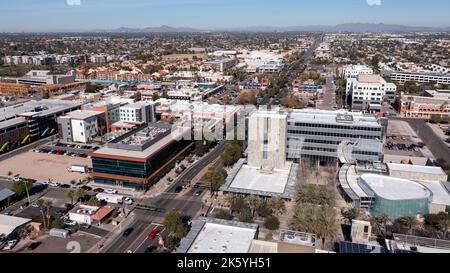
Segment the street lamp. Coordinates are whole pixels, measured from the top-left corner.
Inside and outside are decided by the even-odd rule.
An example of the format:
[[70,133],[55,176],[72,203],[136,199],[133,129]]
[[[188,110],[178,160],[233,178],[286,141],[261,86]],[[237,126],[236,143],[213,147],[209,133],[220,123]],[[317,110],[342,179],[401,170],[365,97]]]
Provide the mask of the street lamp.
[[30,199],[30,198],[27,186],[27,181],[25,180],[21,180],[24,182],[27,196],[29,206],[31,204]]

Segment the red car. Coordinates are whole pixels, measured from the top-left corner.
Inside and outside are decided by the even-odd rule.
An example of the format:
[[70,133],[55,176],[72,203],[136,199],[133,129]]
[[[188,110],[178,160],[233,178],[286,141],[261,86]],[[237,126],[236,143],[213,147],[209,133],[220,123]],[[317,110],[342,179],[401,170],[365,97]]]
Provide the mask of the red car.
[[154,228],[156,229],[153,229],[150,233],[148,237],[150,238],[148,239],[154,239],[156,235],[160,233],[160,230],[158,228]]
[[92,191],[98,193],[104,192],[105,191],[101,188],[97,188]]

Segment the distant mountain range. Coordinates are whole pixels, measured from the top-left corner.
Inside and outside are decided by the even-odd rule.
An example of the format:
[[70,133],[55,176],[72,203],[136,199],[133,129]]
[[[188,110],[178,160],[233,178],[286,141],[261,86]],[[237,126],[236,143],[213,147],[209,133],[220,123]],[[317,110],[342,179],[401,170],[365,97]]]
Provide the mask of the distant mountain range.
[[270,26],[262,26],[242,27],[232,28],[210,29],[199,29],[187,27],[173,27],[165,25],[158,27],[135,28],[121,27],[116,29],[104,30],[95,30],[92,32],[121,33],[187,33],[192,32],[196,33],[209,32],[450,32],[450,27],[432,27],[410,26],[387,24],[346,23],[333,26],[321,25],[299,26],[276,27]]

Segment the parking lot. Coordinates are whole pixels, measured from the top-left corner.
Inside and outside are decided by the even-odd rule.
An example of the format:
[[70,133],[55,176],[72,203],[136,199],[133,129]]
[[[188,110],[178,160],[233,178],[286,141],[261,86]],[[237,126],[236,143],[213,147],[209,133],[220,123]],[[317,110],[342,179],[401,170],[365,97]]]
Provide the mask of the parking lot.
[[414,157],[422,157],[423,155],[420,148],[418,144],[422,141],[421,140],[412,129],[407,122],[399,120],[389,120],[385,150],[386,154],[407,156]]
[[69,172],[68,168],[73,164],[87,165],[90,169],[92,165],[90,158],[75,157],[53,154],[31,152],[27,152],[2,161],[0,165],[0,175],[6,175],[10,171],[14,175],[19,175],[22,177],[38,180],[46,180],[50,179],[57,182],[64,183],[69,183],[73,180],[79,181],[80,179],[84,179],[88,177],[88,174],[85,174],[73,172]]
[[27,247],[29,243],[25,244],[25,247],[16,250],[17,252],[22,253],[82,253],[86,252],[100,241],[101,237],[92,235],[82,232],[77,232],[67,239],[54,237],[46,236],[40,238],[36,241],[42,242],[39,246],[33,250],[28,250]]

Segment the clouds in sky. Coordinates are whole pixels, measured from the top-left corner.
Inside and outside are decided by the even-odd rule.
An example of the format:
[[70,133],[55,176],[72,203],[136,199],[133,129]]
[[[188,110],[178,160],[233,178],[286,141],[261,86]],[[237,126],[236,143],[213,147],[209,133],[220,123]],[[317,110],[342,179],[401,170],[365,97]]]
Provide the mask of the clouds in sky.
[[371,6],[380,6],[382,4],[382,0],[366,0],[368,5]]
[[67,5],[72,6],[80,6],[81,4],[81,0],[66,0]]

